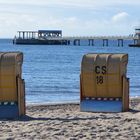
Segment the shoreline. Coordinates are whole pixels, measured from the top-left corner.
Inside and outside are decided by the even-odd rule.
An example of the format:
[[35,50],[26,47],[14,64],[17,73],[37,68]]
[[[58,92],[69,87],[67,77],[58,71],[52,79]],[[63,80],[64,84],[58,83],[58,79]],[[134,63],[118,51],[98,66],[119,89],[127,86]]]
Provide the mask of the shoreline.
[[28,103],[27,101],[26,106],[38,106],[43,105],[50,106],[57,105],[61,105],[74,104],[80,104],[80,100],[78,103],[78,101],[76,102],[64,102],[50,103],[44,103],[46,102],[42,103]]
[[[41,105],[58,105],[65,104],[63,105],[68,104],[80,104],[80,101],[73,101],[75,102],[71,101],[67,101],[69,102],[60,102],[52,103],[48,103],[42,102],[44,103],[34,102],[36,103],[30,102],[26,102],[26,105],[28,106],[32,105],[30,106],[34,105],[32,106]],[[140,100],[140,96],[135,96],[137,97],[131,97],[128,99],[133,100]]]
[[30,139],[28,140],[37,139],[41,139],[41,140],[45,139],[52,140],[56,139],[67,140],[78,140],[80,139],[85,140],[90,139],[88,140],[99,139],[103,140],[114,139],[140,139],[140,98],[136,98],[134,99],[130,99],[130,111],[126,112],[112,113],[100,113],[84,112],[80,112],[79,104],[64,104],[46,105],[42,104],[38,105],[27,105],[26,116],[19,119],[9,120],[0,120],[0,139],[12,139],[10,140],[19,139]]

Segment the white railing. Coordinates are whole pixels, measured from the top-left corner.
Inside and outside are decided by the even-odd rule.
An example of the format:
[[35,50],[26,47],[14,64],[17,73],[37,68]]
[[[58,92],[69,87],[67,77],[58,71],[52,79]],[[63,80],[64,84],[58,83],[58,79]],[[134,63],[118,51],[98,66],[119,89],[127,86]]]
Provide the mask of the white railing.
[[129,40],[138,39],[138,37],[136,36],[130,35],[128,36],[70,36],[56,37],[48,37],[45,39],[52,40],[61,40],[63,39],[66,40],[64,39],[68,40],[81,39],[85,40],[83,39],[100,39],[98,40],[103,39],[115,40],[120,39]]

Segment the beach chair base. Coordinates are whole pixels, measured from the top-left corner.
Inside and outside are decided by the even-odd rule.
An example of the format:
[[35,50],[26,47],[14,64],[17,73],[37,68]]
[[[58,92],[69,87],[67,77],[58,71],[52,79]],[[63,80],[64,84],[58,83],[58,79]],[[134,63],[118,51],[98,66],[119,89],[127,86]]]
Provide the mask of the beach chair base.
[[19,116],[18,105],[0,105],[0,119],[11,119],[9,118],[13,119],[11,118],[17,118]]
[[80,103],[80,110],[84,112],[122,112],[122,101],[113,101],[115,100],[111,101],[108,100],[106,101],[90,100],[82,100]]

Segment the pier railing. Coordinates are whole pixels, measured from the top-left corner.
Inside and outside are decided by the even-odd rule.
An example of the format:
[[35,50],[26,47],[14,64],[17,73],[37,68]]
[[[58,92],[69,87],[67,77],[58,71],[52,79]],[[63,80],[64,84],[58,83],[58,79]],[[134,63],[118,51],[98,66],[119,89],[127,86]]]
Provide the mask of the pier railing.
[[133,35],[129,36],[70,36],[56,37],[48,37],[45,39],[52,40],[63,40],[61,39],[67,40],[71,40],[78,39],[82,40],[87,39],[85,40],[90,39],[94,39],[98,40],[102,39],[103,41],[103,39],[114,40],[122,39],[125,40],[129,40],[138,39],[138,37],[136,36],[131,36]]

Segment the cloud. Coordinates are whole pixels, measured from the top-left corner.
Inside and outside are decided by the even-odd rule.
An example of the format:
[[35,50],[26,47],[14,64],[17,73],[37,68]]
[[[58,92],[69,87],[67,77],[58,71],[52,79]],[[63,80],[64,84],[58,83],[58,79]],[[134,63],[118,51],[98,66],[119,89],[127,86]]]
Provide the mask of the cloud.
[[133,29],[130,28],[136,24],[138,20],[138,14],[140,2],[139,0],[129,0],[125,1],[121,0],[67,0],[26,0],[22,1],[16,0],[8,1],[10,0],[0,0],[0,30],[1,28],[0,34],[2,37],[5,36],[13,37],[17,30],[27,30],[50,29],[62,29],[64,35],[104,35],[125,34],[129,34]]
[[129,14],[125,12],[122,12],[118,13],[112,17],[112,21],[115,22],[123,22],[127,20],[129,16]]
[[134,1],[130,0],[21,0],[23,1],[17,0],[0,0],[0,5],[5,4],[15,5],[19,6],[17,5],[24,5],[28,6],[27,5],[33,6],[37,5],[35,6],[46,6],[59,7],[57,8],[61,7],[65,8],[70,7],[81,8],[79,7],[84,8],[89,8],[94,9],[94,8],[98,9],[100,7],[105,7],[103,8],[110,7],[111,9],[112,5],[114,7],[121,5],[131,5],[131,6],[135,5],[139,5],[140,3],[140,1],[138,0],[132,0]]
[[[127,35],[131,33],[133,33],[133,28],[130,26],[135,25],[135,23],[129,22],[130,23],[125,22],[122,22],[124,16],[120,16],[123,15],[127,15],[125,14],[117,14],[111,18],[109,19],[103,19],[93,18],[89,20],[82,19],[75,16],[61,17],[55,17],[48,14],[46,14],[42,20],[42,17],[38,15],[37,16],[30,14],[18,14],[14,13],[8,14],[0,14],[0,20],[1,36],[4,37],[14,37],[14,36],[18,30],[31,30],[36,31],[40,29],[60,29],[63,31],[63,35],[66,36],[85,36],[104,35],[123,35],[123,34]],[[115,21],[111,19],[114,19],[115,16]]]
[[16,0],[8,1],[10,0],[0,0],[0,4],[8,4],[15,5],[13,4],[22,5],[29,5],[46,6],[57,6],[68,7],[89,8],[96,8],[96,9],[100,7],[108,7],[115,6],[113,7],[120,5],[139,5],[140,3],[140,1],[138,0],[132,0],[134,1],[130,0],[75,0],[77,1],[73,0],[38,0],[40,1],[36,0],[26,0],[22,1]]

